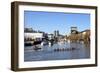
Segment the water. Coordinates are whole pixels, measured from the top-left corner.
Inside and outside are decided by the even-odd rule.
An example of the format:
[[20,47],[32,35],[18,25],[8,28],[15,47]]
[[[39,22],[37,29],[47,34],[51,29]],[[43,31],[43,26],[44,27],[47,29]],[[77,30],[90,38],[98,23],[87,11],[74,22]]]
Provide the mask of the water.
[[[90,58],[90,49],[89,45],[85,45],[84,43],[70,43],[64,42],[66,43],[57,43],[52,46],[48,45],[43,46],[40,48],[43,48],[37,51],[36,51],[32,48],[35,46],[25,46],[24,55],[24,61],[39,61],[54,60],[60,60],[75,59],[83,59]],[[59,50],[57,51],[53,51],[56,49],[60,49],[60,52]],[[72,49],[73,48],[75,49]],[[65,50],[62,50],[63,49]]]

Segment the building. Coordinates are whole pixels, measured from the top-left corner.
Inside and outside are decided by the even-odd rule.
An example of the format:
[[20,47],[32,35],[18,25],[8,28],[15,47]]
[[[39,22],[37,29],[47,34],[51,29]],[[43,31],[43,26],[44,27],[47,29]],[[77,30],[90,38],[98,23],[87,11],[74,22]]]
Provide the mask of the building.
[[29,33],[31,32],[27,32],[25,33],[24,34],[24,38],[26,39],[30,39],[28,38],[32,39],[43,38],[43,33],[31,33],[33,32]]
[[71,34],[77,34],[78,33],[77,28],[78,27],[71,27]]
[[44,36],[43,35],[44,33],[36,31],[31,28],[25,28],[24,31],[24,39],[27,41],[31,40],[29,41],[34,40],[40,39],[41,40]]
[[54,38],[53,34],[48,34],[48,38],[49,40],[54,39]]
[[84,41],[84,43],[89,43],[90,41],[90,31],[91,30],[87,29],[83,31],[77,31],[77,27],[71,27],[71,33],[68,37],[68,38],[71,42],[75,42]]
[[86,30],[85,30],[81,32],[82,34],[82,39],[85,41],[83,42],[89,43],[90,41],[90,30],[88,29]]
[[55,30],[54,33],[54,37],[58,37],[59,35],[59,30]]

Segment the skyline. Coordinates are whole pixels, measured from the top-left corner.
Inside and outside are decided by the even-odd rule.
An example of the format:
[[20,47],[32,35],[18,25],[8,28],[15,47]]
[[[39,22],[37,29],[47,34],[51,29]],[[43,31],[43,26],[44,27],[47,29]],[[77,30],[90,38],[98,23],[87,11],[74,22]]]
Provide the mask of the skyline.
[[59,33],[65,35],[65,34],[69,34],[70,32],[70,27],[77,27],[78,31],[82,31],[88,29],[90,29],[90,14],[86,14],[80,13],[82,14],[76,13],[71,13],[57,12],[48,12],[34,11],[24,11],[24,28],[32,28],[34,30],[38,30],[43,31],[47,33],[52,33],[56,30],[59,30]]

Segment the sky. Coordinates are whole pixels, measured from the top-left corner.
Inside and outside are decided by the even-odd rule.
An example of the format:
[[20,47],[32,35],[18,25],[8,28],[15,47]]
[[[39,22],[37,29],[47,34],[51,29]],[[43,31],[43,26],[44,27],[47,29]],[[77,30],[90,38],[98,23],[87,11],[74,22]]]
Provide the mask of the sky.
[[38,30],[51,34],[49,33],[54,33],[55,30],[59,30],[59,33],[63,35],[68,35],[70,32],[70,27],[77,27],[78,31],[83,31],[87,29],[90,29],[90,14],[78,13],[71,13],[57,12],[50,12],[36,11],[24,11],[24,28],[33,28],[33,30]]

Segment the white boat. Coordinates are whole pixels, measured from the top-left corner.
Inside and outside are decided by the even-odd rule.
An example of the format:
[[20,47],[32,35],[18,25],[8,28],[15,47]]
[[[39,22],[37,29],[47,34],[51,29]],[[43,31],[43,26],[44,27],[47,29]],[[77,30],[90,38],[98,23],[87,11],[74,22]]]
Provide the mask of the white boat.
[[72,41],[68,40],[66,41],[69,43]]
[[51,42],[49,42],[49,47],[51,47]]

